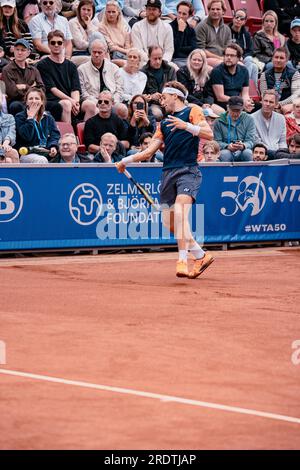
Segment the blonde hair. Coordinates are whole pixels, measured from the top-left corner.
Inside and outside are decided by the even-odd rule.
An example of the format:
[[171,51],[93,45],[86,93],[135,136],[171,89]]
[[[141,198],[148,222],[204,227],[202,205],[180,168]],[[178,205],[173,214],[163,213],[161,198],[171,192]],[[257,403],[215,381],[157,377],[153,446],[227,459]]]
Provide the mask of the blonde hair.
[[271,16],[274,18],[275,22],[275,24],[273,32],[274,36],[278,36],[279,35],[278,28],[278,17],[275,11],[271,10],[268,10],[263,14],[262,19],[262,27],[261,31],[264,31],[263,26],[265,19],[267,16]]
[[[191,76],[195,81],[195,83],[199,86],[203,88],[209,77],[209,72],[206,55],[203,49],[194,49],[189,55],[187,59],[187,67]],[[192,67],[191,62],[192,57],[197,53],[200,54],[201,57],[203,61],[203,64],[201,69],[200,72],[195,72]]]
[[123,16],[122,11],[120,7],[118,2],[114,0],[108,0],[106,3],[105,9],[104,13],[100,22],[100,24],[104,25],[107,27],[111,26],[109,25],[111,24],[107,21],[106,12],[107,7],[110,5],[114,6],[118,10],[117,27],[121,29],[124,29],[126,25],[126,22]]

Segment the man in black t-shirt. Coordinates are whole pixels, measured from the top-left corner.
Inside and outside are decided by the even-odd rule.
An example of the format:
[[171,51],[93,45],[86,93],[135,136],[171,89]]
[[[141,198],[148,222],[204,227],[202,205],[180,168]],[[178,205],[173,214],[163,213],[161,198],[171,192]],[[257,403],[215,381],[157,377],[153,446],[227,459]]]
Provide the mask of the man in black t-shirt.
[[244,107],[245,111],[250,112],[253,110],[254,106],[249,95],[249,73],[245,66],[241,65],[238,63],[242,57],[243,52],[240,46],[235,43],[231,43],[226,48],[224,52],[224,62],[213,69],[211,73],[210,82],[215,101],[219,105],[225,109],[227,109],[227,104],[231,96],[241,96],[244,100]]
[[122,119],[112,112],[113,101],[112,94],[108,91],[104,91],[99,94],[98,103],[99,113],[86,121],[84,132],[84,141],[87,148],[90,153],[95,154],[100,151],[100,147],[99,143],[102,135],[108,132],[114,134],[127,150],[129,147],[129,143],[127,139],[127,129]]
[[51,52],[49,57],[41,60],[37,65],[46,89],[46,94],[47,102],[46,109],[51,112],[56,121],[70,122],[78,116],[81,110],[80,96],[81,90],[79,78],[76,66],[69,60],[65,58],[65,43],[64,34],[58,30],[53,30],[48,35],[48,40],[49,48]]

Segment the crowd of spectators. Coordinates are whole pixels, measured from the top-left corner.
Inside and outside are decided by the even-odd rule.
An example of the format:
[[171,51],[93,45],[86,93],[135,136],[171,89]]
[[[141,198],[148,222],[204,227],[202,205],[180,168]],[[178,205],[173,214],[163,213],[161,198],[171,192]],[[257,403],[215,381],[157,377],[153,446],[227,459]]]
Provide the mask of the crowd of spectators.
[[[106,0],[0,0],[0,163],[72,163],[89,162],[108,163],[115,162],[146,147],[166,114],[161,104],[161,96],[165,83],[176,80],[186,87],[186,106],[196,107],[213,130],[214,141],[200,141],[198,160],[206,162],[262,161],[283,158],[300,158],[300,2],[291,0],[254,0],[261,9],[261,24],[254,30],[249,27],[247,9],[232,10],[232,21],[224,22],[226,5],[224,0]],[[74,131],[60,136],[60,122],[72,124]],[[152,162],[163,162],[163,147],[152,158]],[[79,148],[78,125],[84,125],[83,139]]]

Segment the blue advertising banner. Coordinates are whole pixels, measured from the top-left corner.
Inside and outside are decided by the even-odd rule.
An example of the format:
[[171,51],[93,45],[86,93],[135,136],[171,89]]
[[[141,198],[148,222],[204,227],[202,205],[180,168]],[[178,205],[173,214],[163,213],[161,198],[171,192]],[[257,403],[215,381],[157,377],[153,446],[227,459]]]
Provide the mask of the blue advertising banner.
[[[162,225],[160,211],[149,206],[143,197],[126,177],[118,173],[113,165],[54,165],[41,167],[21,165],[17,167],[0,165],[0,250],[12,250],[69,248],[167,245],[174,244],[174,239]],[[218,164],[201,166],[203,180],[198,198],[192,213],[192,226],[198,240],[205,243],[221,243],[300,239],[300,165],[286,161],[276,164],[268,165],[254,164],[234,165]],[[157,165],[141,164],[129,170],[159,204],[161,167]]]

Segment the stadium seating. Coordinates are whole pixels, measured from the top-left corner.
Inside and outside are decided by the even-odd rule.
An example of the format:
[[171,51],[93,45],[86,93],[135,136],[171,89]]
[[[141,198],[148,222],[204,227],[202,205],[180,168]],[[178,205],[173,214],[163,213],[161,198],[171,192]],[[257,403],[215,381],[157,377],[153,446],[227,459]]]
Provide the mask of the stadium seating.
[[86,151],[86,147],[84,141],[84,132],[85,122],[81,122],[77,124],[77,133],[79,144],[80,150],[78,151],[84,152]]
[[[58,121],[57,120],[56,124],[58,128],[61,135],[62,136],[68,133],[70,133],[74,134],[74,129],[72,125],[72,124],[66,122]],[[79,143],[78,147],[78,151],[79,153],[83,153],[86,151],[86,147],[83,142],[83,130],[82,131],[82,142],[80,139],[78,135],[77,136],[77,140]],[[78,133],[78,128],[79,124],[77,126],[77,135]],[[84,130],[84,123],[79,123],[81,124],[83,124],[83,128]]]
[[74,133],[74,131],[73,126],[69,123],[60,121],[56,121],[56,124],[61,135],[62,136],[68,133]]
[[249,94],[253,101],[255,102],[259,102],[260,100],[260,94],[253,80],[250,79],[249,82]]

